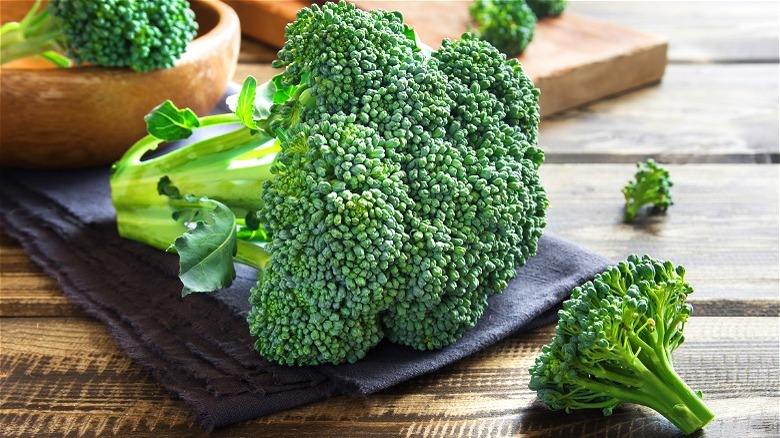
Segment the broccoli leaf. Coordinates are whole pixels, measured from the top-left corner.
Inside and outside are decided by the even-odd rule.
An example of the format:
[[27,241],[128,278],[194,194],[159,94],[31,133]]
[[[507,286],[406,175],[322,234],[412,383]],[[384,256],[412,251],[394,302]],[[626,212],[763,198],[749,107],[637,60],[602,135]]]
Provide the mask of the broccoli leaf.
[[147,125],[147,131],[156,138],[167,141],[173,141],[188,138],[192,133],[194,129],[200,126],[199,120],[196,114],[189,108],[179,109],[169,100],[167,100],[156,107],[148,114],[144,118]]
[[434,50],[429,46],[422,41],[415,29],[405,24],[404,25],[404,31],[403,33],[409,40],[414,41],[416,47],[414,51],[419,51],[423,53],[427,57],[431,55]]
[[245,125],[251,129],[258,129],[255,119],[255,105],[254,105],[257,88],[257,80],[252,76],[248,76],[243,83],[241,91],[237,98],[235,113],[244,125]]
[[203,214],[203,219],[198,221],[195,226],[175,241],[173,245],[180,256],[180,277],[184,285],[182,292],[182,297],[197,292],[211,292],[229,286],[236,277],[236,273],[233,263],[233,258],[237,251],[236,226],[236,218],[230,209],[222,203],[205,198],[195,200],[184,197],[187,204],[196,207],[190,211],[195,215]]
[[284,85],[284,77],[281,73],[272,78],[271,82],[274,87],[273,102],[276,103],[283,103],[287,101],[294,96],[295,92],[297,89],[297,85]]
[[265,119],[270,116],[270,108],[274,103],[273,99],[276,89],[272,82],[268,81],[258,86],[255,78],[250,75],[245,79],[239,94],[230,96],[226,99],[226,103],[229,109],[234,112],[244,125],[252,129],[259,129],[256,121]]

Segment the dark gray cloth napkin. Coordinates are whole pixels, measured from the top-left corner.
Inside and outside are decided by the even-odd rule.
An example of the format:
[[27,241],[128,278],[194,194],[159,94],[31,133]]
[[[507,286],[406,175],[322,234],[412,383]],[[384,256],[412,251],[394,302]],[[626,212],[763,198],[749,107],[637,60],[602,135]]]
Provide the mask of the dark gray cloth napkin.
[[421,352],[384,341],[357,364],[313,367],[285,367],[269,363],[253,349],[253,338],[249,335],[246,320],[249,290],[255,281],[256,271],[239,265],[236,281],[230,288],[211,295],[197,294],[181,298],[177,257],[119,237],[111,202],[107,168],[71,171],[0,170],[0,225],[7,234],[18,240],[35,263],[58,282],[66,296],[94,317],[106,324],[121,348],[150,371],[163,386],[190,404],[200,425],[206,430],[250,419],[340,394],[366,395],[445,366],[486,347],[515,332],[554,321],[556,307],[574,287],[604,269],[611,262],[548,233],[541,238],[538,254],[522,269],[504,292],[490,298],[490,305],[476,327],[452,345],[438,351]]

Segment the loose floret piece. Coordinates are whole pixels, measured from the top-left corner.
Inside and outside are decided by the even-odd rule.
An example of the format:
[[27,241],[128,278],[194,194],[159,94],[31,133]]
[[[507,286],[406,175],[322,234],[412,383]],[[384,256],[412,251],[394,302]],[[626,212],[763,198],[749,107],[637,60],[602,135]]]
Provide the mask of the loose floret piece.
[[624,218],[625,222],[631,222],[642,207],[647,205],[651,205],[654,211],[665,212],[669,206],[673,205],[673,201],[670,190],[673,185],[668,170],[662,167],[651,158],[646,161],[637,163],[638,171],[634,174],[634,179],[628,182],[626,186],[622,189],[626,201],[625,206]]
[[655,410],[668,419],[685,434],[690,434],[702,428],[713,419],[714,415],[701,399],[701,394],[690,389],[673,369],[672,353],[684,340],[683,329],[693,309],[685,300],[694,291],[684,278],[684,267],[649,257],[632,255],[626,260],[596,276],[593,280],[573,289],[571,297],[563,303],[554,337],[529,369],[531,376],[529,386],[547,407],[554,410],[601,409],[606,416],[623,403],[639,404]]
[[41,56],[61,66],[69,66],[71,60],[80,65],[85,63],[107,67],[129,67],[137,71],[170,68],[186,49],[188,44],[196,36],[197,26],[194,13],[186,0],[50,0],[47,7],[41,10],[39,0],[21,21],[6,23],[0,29],[0,64],[28,56]]
[[532,40],[536,29],[537,16],[524,0],[475,0],[470,6],[469,11],[478,36],[494,45],[501,52],[510,57],[515,57],[521,54]]
[[568,0],[525,0],[525,1],[534,13],[538,19],[546,17],[552,17],[559,16],[566,8]]
[[[193,261],[218,259],[232,265],[231,250],[260,270],[250,298],[249,326],[261,354],[277,363],[303,365],[357,361],[383,338],[419,349],[436,349],[450,344],[475,325],[487,305],[487,296],[501,292],[523,264],[535,254],[545,221],[547,199],[537,173],[544,155],[537,145],[538,93],[515,60],[509,61],[488,43],[467,34],[460,41],[447,41],[435,52],[424,46],[398,13],[360,10],[350,3],[330,3],[301,10],[286,31],[287,41],[274,65],[285,70],[263,85],[247,79],[240,95],[232,101],[236,113],[225,118],[245,124],[235,138],[247,140],[245,154],[261,157],[257,167],[230,164],[238,156],[230,152],[245,140],[213,139],[146,161],[118,163],[111,182],[120,190],[114,198],[122,235],[149,243],[155,226],[143,228],[145,211],[134,206],[155,191],[154,212],[161,225],[165,208],[183,210],[176,216],[190,221],[188,238],[175,244],[188,273]],[[183,120],[160,129],[175,131],[190,118],[171,108],[160,121]],[[197,274],[189,290],[215,290],[215,286]],[[211,249],[219,258],[202,254],[184,258],[195,249]],[[216,220],[222,214],[237,217],[238,233],[231,233],[231,218]],[[167,165],[168,156],[195,164]],[[161,189],[146,187],[169,175]],[[262,251],[245,256],[244,243]],[[242,235],[256,236],[253,242],[243,242]],[[233,191],[241,189],[241,206]],[[235,182],[223,188],[219,183],[226,180]]]

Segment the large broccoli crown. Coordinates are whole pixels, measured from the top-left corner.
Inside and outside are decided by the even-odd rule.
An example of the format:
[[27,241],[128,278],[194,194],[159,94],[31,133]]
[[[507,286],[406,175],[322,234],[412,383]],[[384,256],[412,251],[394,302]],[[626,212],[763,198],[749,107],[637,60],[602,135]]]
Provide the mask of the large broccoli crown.
[[188,43],[195,37],[197,26],[194,14],[186,0],[50,0],[48,8],[63,36],[63,45],[67,50],[67,55],[79,64],[86,63],[110,67],[130,67],[135,70],[142,71],[171,67],[186,49]]
[[549,408],[566,410],[590,408],[602,409],[606,416],[624,402],[642,404],[658,411],[687,433],[700,429],[714,416],[674,371],[671,353],[684,341],[683,329],[693,309],[685,300],[694,290],[684,279],[685,269],[668,261],[656,260],[646,255],[641,257],[633,256],[598,275],[593,280],[573,289],[571,296],[563,305],[554,336],[530,369],[531,378],[529,386]]
[[542,228],[547,201],[536,172],[544,157],[536,145],[538,117],[538,93],[516,62],[510,62],[490,45],[467,34],[462,41],[446,42],[440,51],[427,55],[398,14],[382,11],[364,12],[347,3],[328,3],[302,10],[287,30],[287,41],[276,65],[286,67],[281,84],[290,98],[274,107],[281,121],[269,124],[282,149],[274,167],[275,177],[264,186],[259,220],[275,237],[267,248],[272,256],[251,296],[253,307],[249,319],[259,352],[277,362],[301,364],[355,361],[383,337],[419,349],[441,348],[457,339],[482,316],[489,295],[501,292],[528,258],[534,255]]

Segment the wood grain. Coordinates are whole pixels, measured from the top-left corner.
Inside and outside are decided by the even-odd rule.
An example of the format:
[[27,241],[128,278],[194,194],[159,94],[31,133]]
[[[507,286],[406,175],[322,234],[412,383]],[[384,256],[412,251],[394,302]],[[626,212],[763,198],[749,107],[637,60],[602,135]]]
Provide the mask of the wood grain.
[[[454,365],[365,398],[340,397],[218,430],[211,436],[293,436],[318,437],[365,436],[518,436],[541,437],[603,436],[678,436],[672,425],[657,414],[645,408],[631,406],[619,409],[609,418],[599,412],[555,413],[547,411],[527,388],[527,369],[551,335],[552,326],[529,333],[516,335]],[[104,435],[127,436],[201,436],[185,405],[162,392],[139,366],[129,360],[115,347],[102,325],[85,318],[0,319],[3,348],[0,358],[3,390],[0,394],[0,427],[6,436],[87,436]],[[686,343],[675,353],[676,369],[691,387],[703,391],[708,404],[718,417],[707,428],[705,437],[768,436],[778,432],[778,401],[780,362],[777,352],[780,319],[774,318],[693,318],[686,328]]]
[[45,275],[38,266],[34,264],[19,244],[5,234],[0,231],[0,317],[53,316],[83,316],[83,312],[76,306],[70,303],[62,293],[55,280]]
[[542,120],[540,142],[550,162],[632,162],[652,156],[666,162],[778,162],[778,129],[780,93],[778,89],[779,68],[777,64],[742,64],[738,65],[670,65],[662,82],[657,85]]
[[156,428],[170,428],[184,425],[187,429],[198,430],[185,405],[173,399],[137,364],[116,347],[103,324],[84,318],[2,318],[0,322],[2,386],[0,393],[0,428],[6,436],[82,436],[121,435],[134,432],[148,433]]
[[777,63],[780,52],[780,3],[773,1],[667,1],[660,5],[658,1],[633,1],[569,1],[568,11],[593,17],[664,36],[670,41],[668,54],[670,62],[710,63],[715,62],[741,63],[762,62]]

